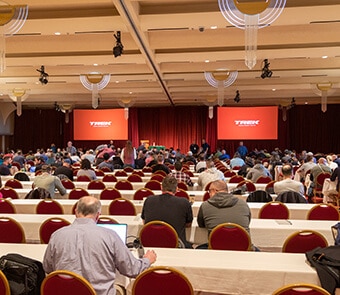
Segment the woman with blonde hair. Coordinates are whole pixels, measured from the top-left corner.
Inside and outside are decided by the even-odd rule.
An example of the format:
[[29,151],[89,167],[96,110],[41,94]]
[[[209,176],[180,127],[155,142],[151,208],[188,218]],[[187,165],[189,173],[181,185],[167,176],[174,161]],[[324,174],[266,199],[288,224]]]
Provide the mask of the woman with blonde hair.
[[129,166],[133,168],[135,168],[136,150],[132,145],[132,143],[129,139],[126,143],[125,147],[122,149],[120,157],[124,165],[123,167],[125,167]]

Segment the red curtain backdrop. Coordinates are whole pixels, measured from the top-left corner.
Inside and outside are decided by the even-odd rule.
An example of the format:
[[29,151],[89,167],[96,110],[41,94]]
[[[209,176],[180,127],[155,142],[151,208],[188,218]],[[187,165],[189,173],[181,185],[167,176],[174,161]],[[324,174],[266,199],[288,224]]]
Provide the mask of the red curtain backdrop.
[[[190,144],[195,139],[200,146],[202,137],[210,144],[213,151],[217,148],[224,148],[232,155],[238,145],[238,141],[216,141],[216,107],[213,120],[208,118],[208,106],[200,107],[175,107],[153,108],[129,108],[129,136],[135,147],[139,146],[141,139],[148,139],[152,145],[153,141],[158,145],[164,145],[168,147],[180,148],[182,152],[187,152]],[[340,137],[336,135],[339,124],[338,117],[340,110],[340,105],[328,105],[327,113],[322,113],[320,105],[299,105],[287,111],[287,121],[282,121],[282,112],[279,110],[278,127],[278,140],[243,140],[249,150],[256,148],[270,151],[277,147],[281,149],[294,149],[298,151],[304,150],[327,153],[331,152],[340,153]],[[53,110],[39,109],[24,109],[21,117],[15,116],[14,135],[8,138],[9,145],[4,147],[13,149],[20,148],[25,152],[39,148],[48,148],[52,142],[59,147],[65,147],[68,140],[72,140],[76,147],[93,148],[100,144],[108,143],[111,138],[103,142],[91,141],[73,141],[73,117],[70,112],[70,121],[66,125],[64,113]],[[116,147],[123,147],[126,141],[117,141],[113,138]]]

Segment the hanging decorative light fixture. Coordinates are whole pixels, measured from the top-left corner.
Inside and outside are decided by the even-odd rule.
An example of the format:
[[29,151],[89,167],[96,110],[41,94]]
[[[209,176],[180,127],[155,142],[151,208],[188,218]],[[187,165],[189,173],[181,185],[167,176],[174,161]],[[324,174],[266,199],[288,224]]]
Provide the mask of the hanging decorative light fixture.
[[14,88],[13,90],[8,93],[10,94],[8,94],[12,101],[16,103],[17,113],[18,116],[21,116],[22,112],[22,103],[28,96],[28,90],[20,88]]
[[5,44],[5,37],[10,36],[16,33],[21,29],[25,22],[27,18],[28,12],[28,5],[10,5],[3,1],[0,1],[0,16],[1,14],[0,21],[0,72],[3,72],[6,68],[6,64],[5,57],[6,53]]
[[119,100],[118,99],[118,104],[124,108],[124,117],[127,121],[129,117],[129,107],[131,107],[134,103],[134,99],[130,98],[124,98]]
[[223,106],[224,102],[224,88],[226,88],[233,84],[236,79],[238,75],[238,71],[234,71],[230,72],[226,70],[216,70],[218,71],[210,72],[205,72],[204,74],[207,81],[210,85],[218,89],[218,104],[219,106]]
[[80,80],[83,86],[87,89],[91,91],[92,91],[92,106],[95,110],[98,107],[99,103],[99,91],[105,88],[108,84],[110,80],[110,74],[103,74],[96,72],[92,72],[88,74],[81,74],[80,76]]
[[208,107],[208,115],[209,119],[213,119],[214,115],[214,106],[216,102],[216,97],[212,96],[208,96],[206,99],[206,101],[204,102]]
[[336,91],[333,89],[332,91],[332,83],[330,82],[321,82],[323,83],[313,84],[311,85],[314,91],[317,95],[321,96],[321,108],[322,112],[326,112],[327,110],[327,97],[330,93]]
[[227,21],[236,27],[245,30],[245,63],[248,68],[251,69],[255,66],[257,58],[256,54],[257,48],[257,35],[258,29],[268,26],[276,20],[282,12],[286,4],[286,0],[250,0],[246,1],[234,0],[218,0],[220,11]]

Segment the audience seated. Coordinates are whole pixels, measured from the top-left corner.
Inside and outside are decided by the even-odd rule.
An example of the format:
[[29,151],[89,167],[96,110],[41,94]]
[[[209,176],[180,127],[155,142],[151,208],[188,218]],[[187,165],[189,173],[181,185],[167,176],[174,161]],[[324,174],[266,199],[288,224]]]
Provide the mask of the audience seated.
[[275,182],[274,185],[274,190],[275,194],[279,194],[286,191],[294,191],[299,193],[303,196],[305,192],[304,191],[304,187],[302,183],[298,181],[296,181],[292,179],[293,173],[293,169],[291,165],[287,164],[282,167],[282,170],[283,180]]
[[215,167],[214,163],[212,160],[208,160],[207,159],[206,164],[207,169],[202,172],[198,177],[198,184],[201,188],[202,190],[205,189],[205,186],[212,181],[217,180],[225,180],[224,174],[219,170]]

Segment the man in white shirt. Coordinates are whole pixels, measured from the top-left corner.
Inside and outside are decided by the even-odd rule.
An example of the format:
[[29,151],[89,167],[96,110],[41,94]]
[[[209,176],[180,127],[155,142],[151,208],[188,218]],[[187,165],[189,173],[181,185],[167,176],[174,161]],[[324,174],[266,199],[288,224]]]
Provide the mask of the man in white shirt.
[[275,194],[278,194],[282,192],[289,191],[295,191],[299,193],[303,196],[304,194],[304,187],[302,183],[298,181],[293,180],[292,177],[292,173],[293,169],[291,165],[287,164],[282,167],[283,180],[274,183],[274,190]]
[[215,180],[221,180],[225,181],[225,178],[223,173],[215,167],[214,163],[212,160],[208,160],[207,159],[206,164],[207,169],[201,173],[200,174],[198,178],[198,185],[202,188],[200,189],[204,190],[207,184]]

